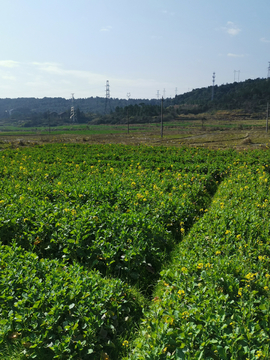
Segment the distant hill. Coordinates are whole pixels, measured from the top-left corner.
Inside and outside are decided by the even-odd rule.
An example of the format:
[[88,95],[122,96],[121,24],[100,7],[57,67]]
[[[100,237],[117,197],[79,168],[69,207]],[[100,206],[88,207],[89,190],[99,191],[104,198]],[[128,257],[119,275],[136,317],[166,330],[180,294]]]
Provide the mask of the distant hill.
[[[174,106],[175,110],[177,114],[190,113],[197,114],[209,111],[218,110],[229,110],[240,109],[248,113],[261,113],[265,112],[267,101],[270,101],[270,79],[260,79],[250,80],[222,85],[214,87],[214,98],[212,102],[212,86],[196,89],[173,98],[164,99],[164,109]],[[48,119],[48,114],[53,114],[52,118],[69,119],[70,115],[71,101],[63,98],[52,98],[46,97],[42,99],[32,98],[0,99],[0,119],[12,120],[32,124],[40,123],[40,119]],[[75,99],[74,105],[80,115],[82,122],[92,121],[95,118],[104,116],[105,113],[110,114],[116,111],[119,117],[126,112],[119,110],[128,107],[130,116],[132,110],[137,110],[143,106],[145,110],[154,109],[153,116],[156,112],[155,107],[160,106],[160,100],[154,99],[109,99],[106,103],[106,98],[98,97],[89,97],[91,98]],[[149,112],[148,116],[152,116]]]
[[[70,110],[71,106],[71,101],[63,98],[54,98],[46,97],[41,99],[37,98],[16,98],[12,99],[8,98],[4,99],[0,99],[0,119],[9,118],[15,119],[29,117],[34,114],[38,114],[47,112],[59,114]],[[91,97],[89,98],[75,99],[74,104],[75,108],[79,108],[81,112],[101,114],[108,113],[115,110],[116,107],[124,107],[128,105],[133,105],[143,103],[155,104],[159,101],[155,99],[151,100],[145,99],[108,99],[106,105],[106,98],[98,97]]]
[[211,100],[212,94],[212,86],[205,88],[194,89],[190,92],[175,97],[174,104],[187,109],[197,108],[198,113],[199,112],[211,110],[225,110],[241,109],[247,112],[256,112],[265,111],[267,101],[270,101],[270,79],[260,79],[250,80],[250,79],[243,82],[236,82],[214,87],[214,97],[213,101]]

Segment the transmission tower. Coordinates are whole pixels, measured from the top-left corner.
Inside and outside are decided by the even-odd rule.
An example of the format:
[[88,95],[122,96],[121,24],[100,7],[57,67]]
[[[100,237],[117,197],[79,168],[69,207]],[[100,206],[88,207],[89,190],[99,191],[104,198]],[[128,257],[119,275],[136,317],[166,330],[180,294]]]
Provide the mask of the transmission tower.
[[157,98],[159,101],[159,95],[160,97],[159,91],[158,89],[157,92]]
[[214,93],[215,79],[215,73],[214,71],[212,78],[213,85],[212,86],[212,95],[211,99],[213,102],[214,97]]
[[106,83],[106,92],[105,105],[105,109],[104,111],[106,115],[108,107],[109,107],[111,111],[110,102],[110,89],[109,80],[107,80]]
[[175,96],[177,96],[177,92],[178,90],[176,86],[175,91]]
[[74,105],[74,93],[72,93],[72,95],[71,104],[72,102],[71,107],[70,119],[72,119],[72,122],[76,122],[77,121],[76,117],[76,113]]
[[239,82],[240,76],[240,70],[236,71],[238,70],[234,70],[234,82],[236,82],[237,77],[236,79],[236,74],[238,74],[238,80],[237,81]]
[[270,77],[270,61],[269,63],[268,70],[268,74],[267,79],[269,79]]

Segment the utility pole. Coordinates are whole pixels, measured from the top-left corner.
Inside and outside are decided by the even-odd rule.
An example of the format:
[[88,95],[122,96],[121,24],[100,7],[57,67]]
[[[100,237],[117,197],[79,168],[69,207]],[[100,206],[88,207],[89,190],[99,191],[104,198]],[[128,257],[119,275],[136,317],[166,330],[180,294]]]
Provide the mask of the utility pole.
[[268,124],[269,110],[269,102],[267,102],[267,106],[266,117],[266,134],[268,131]]
[[214,93],[215,79],[215,72],[214,72],[212,77],[213,81],[212,79],[213,83],[212,88],[212,95],[211,99],[213,102],[214,97]]
[[[127,132],[129,135],[129,119],[128,106],[127,109],[127,118],[128,124],[127,122],[128,126]],[[127,94],[128,101],[131,95],[129,91]]]
[[162,96],[161,103],[161,138],[163,138],[163,98]]
[[50,112],[48,110],[48,115],[49,129],[49,135],[50,133]]

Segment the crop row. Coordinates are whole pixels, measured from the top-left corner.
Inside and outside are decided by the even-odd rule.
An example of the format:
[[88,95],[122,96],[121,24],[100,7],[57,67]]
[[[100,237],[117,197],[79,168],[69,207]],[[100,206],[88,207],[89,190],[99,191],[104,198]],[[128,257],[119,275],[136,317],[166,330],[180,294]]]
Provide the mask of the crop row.
[[[269,330],[268,309],[269,252],[268,157],[268,152],[255,152],[213,151],[201,149],[106,145],[99,146],[54,144],[45,146],[4,151],[0,160],[1,183],[0,210],[0,288],[0,352],[5,343],[17,341],[22,345],[26,356],[50,359],[118,359],[128,352],[128,359],[233,359],[269,357],[267,337]],[[159,278],[149,310],[136,288],[150,297]],[[134,328],[140,321],[143,312],[144,317],[138,337],[134,339]],[[174,261],[168,265],[172,250]]]
[[220,186],[207,213],[192,228],[190,232],[175,249],[173,263],[161,272],[161,278],[155,291],[151,307],[142,323],[140,334],[134,342],[128,359],[245,359],[270,358],[269,340],[270,324],[269,318],[270,272],[270,244],[269,239],[270,229],[269,178],[262,167],[252,167],[245,165],[226,179]]
[[204,211],[211,198],[211,193],[217,188],[217,182],[213,174],[202,174],[194,172],[165,171],[144,169],[138,165],[135,169],[131,166],[127,169],[118,167],[114,168],[109,164],[101,167],[91,165],[83,158],[80,164],[58,162],[46,164],[32,161],[34,151],[30,158],[23,153],[20,160],[9,159],[11,163],[6,162],[3,168],[8,174],[3,179],[1,186],[0,215],[0,236],[4,244],[9,244],[14,241],[25,249],[33,251],[42,257],[64,259],[82,264],[89,269],[95,268],[107,275],[111,274],[137,284],[145,289],[152,284],[172,248]]
[[[132,146],[118,145],[98,145],[76,144],[49,144],[28,148],[19,148],[15,150],[6,150],[2,158],[0,158],[1,165],[0,174],[6,176],[13,173],[12,169],[9,166],[11,162],[21,162],[22,164],[27,161],[30,173],[30,169],[38,164],[40,170],[51,164],[60,164],[67,172],[72,164],[76,165],[80,165],[80,169],[87,169],[91,166],[97,166],[100,168],[109,164],[114,168],[118,167],[122,169],[131,167],[155,170],[159,169],[159,171],[168,170],[174,170],[188,172],[194,171],[202,173],[214,173],[218,175],[227,170],[228,166],[246,161],[251,162],[267,162],[267,158],[262,159],[260,155],[261,151],[255,152],[247,152],[240,154],[233,150],[221,150],[217,151],[213,150],[184,147],[178,149],[169,147]],[[54,176],[58,176],[60,172],[55,171]],[[5,165],[9,167],[6,170]]]
[[77,264],[68,266],[64,263],[56,260],[39,259],[37,255],[25,251],[19,247],[1,246],[0,250],[1,254],[0,267],[1,272],[0,293],[0,348],[7,339],[20,341],[26,355],[40,359],[72,359],[91,358],[98,359],[109,352],[113,354],[118,353],[121,348],[121,336],[129,337],[135,322],[142,314],[142,303],[134,291],[117,279],[103,279],[97,271],[86,271]]

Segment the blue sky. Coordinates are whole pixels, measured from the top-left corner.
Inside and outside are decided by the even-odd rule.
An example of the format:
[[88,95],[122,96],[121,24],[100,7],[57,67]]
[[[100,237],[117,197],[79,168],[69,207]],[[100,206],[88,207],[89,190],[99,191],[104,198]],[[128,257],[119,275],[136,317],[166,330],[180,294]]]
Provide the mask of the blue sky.
[[59,97],[70,98],[72,92],[76,98],[105,97],[106,81],[109,80],[111,98],[127,98],[127,93],[131,93],[131,98],[157,98],[157,90],[161,96],[174,97],[176,93],[181,94],[193,89],[211,85],[213,72],[216,74],[216,84],[221,85],[235,81],[267,77],[270,58],[270,4],[268,0],[140,0],[1,0],[0,43],[0,98],[33,97]]

